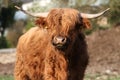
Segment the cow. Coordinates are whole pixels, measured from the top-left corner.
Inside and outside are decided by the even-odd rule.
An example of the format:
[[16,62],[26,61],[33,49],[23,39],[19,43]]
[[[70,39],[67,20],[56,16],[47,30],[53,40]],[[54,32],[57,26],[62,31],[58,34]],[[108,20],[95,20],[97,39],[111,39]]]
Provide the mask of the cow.
[[83,80],[85,71],[89,61],[89,58],[87,50],[87,46],[84,33],[84,29],[89,28],[90,28],[90,23],[88,19],[93,18],[95,18],[105,13],[108,9],[100,13],[96,14],[89,14],[81,13],[78,11],[74,9],[66,8],[59,8],[53,9],[49,12],[42,14],[43,16],[30,14],[27,12],[23,10],[18,7],[15,7],[26,13],[35,17],[36,17],[36,22],[35,20],[36,27],[31,28],[31,29],[21,36],[18,42],[17,49],[16,59],[15,68],[14,72],[15,80]]

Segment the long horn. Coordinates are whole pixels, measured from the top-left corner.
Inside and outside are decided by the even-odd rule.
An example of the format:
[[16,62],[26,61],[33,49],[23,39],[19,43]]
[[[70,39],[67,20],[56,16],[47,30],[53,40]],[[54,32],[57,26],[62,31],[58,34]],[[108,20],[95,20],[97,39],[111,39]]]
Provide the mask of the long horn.
[[107,9],[102,12],[96,14],[92,14],[80,13],[81,17],[86,18],[90,18],[88,19],[95,18],[96,18],[102,15],[110,9],[109,7],[108,9]]
[[23,12],[24,12],[24,13],[29,15],[30,16],[37,18],[42,17],[46,17],[48,14],[48,12],[44,13],[32,13],[28,12],[17,6],[14,7]]

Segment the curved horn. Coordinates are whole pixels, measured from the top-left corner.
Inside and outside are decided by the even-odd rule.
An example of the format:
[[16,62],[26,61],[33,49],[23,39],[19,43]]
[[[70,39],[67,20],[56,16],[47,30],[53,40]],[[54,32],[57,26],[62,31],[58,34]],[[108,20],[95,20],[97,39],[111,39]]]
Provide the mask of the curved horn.
[[96,18],[102,15],[110,9],[109,7],[108,9],[107,9],[102,12],[96,14],[92,14],[80,13],[81,17],[86,18],[90,18],[88,19],[95,18]]
[[42,17],[46,17],[48,14],[48,12],[44,13],[32,13],[28,12],[17,6],[14,7],[17,8],[19,10],[20,10],[26,14],[27,14],[33,17],[37,18]]

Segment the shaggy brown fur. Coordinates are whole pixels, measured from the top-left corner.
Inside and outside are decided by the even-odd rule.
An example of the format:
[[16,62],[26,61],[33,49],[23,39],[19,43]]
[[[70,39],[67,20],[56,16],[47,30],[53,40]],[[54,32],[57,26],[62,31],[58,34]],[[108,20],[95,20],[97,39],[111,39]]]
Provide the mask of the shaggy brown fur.
[[[79,14],[79,12],[73,9],[53,9],[46,18],[42,17],[35,21],[38,26],[31,29],[22,36],[20,37],[17,48],[17,60],[16,62],[14,76],[15,74],[15,80],[83,80],[85,70],[88,63],[87,45],[86,44],[85,37],[82,31],[84,27],[85,28],[89,28],[90,26],[89,21],[86,19],[81,18],[81,17]],[[51,43],[52,38],[56,35],[59,35],[66,36],[70,38],[70,43],[67,49],[63,51],[56,49]]]

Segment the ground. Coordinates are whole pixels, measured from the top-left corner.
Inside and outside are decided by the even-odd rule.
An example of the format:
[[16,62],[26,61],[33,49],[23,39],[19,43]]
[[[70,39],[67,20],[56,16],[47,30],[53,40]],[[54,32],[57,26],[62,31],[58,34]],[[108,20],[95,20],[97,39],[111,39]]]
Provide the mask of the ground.
[[[101,77],[98,77],[101,76],[102,74],[102,80],[106,80],[106,77],[112,76],[116,77],[120,75],[120,67],[119,69],[120,65],[120,27],[115,27],[117,28],[112,28],[105,30],[99,30],[94,32],[90,35],[86,36],[86,38],[88,46],[88,50],[90,57],[90,61],[88,66],[86,72],[87,77],[90,77],[94,79],[87,79],[89,80],[101,80]],[[0,54],[0,75],[8,75],[13,74],[14,63],[15,59],[15,53],[11,54]],[[92,76],[90,75],[96,75],[98,76],[96,79]],[[118,79],[114,79],[115,80],[119,80],[120,78]],[[108,79],[111,80],[112,80],[112,79]]]
[[118,28],[113,28],[103,31],[98,31],[93,33],[92,35],[88,36],[87,37],[88,44],[90,59],[90,63],[88,68],[88,72],[97,73],[102,73],[113,72],[117,74],[120,74],[120,67],[119,69],[120,65],[120,27]]

